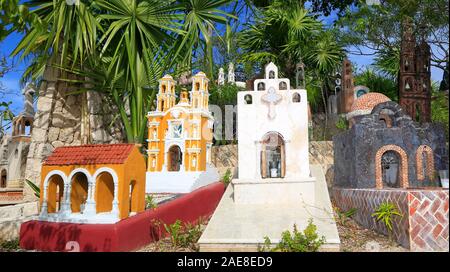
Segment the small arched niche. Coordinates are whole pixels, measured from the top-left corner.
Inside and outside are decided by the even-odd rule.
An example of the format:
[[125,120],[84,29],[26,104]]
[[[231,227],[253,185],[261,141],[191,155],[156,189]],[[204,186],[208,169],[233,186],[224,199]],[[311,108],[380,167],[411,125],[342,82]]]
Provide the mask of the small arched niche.
[[96,205],[96,213],[111,212],[112,210],[113,203],[114,197],[114,181],[112,175],[108,172],[102,172],[97,176],[96,181],[96,191],[95,195]]
[[71,192],[70,196],[71,202],[71,209],[72,213],[82,213],[84,209],[84,206],[87,200],[88,192],[88,179],[87,177],[84,173],[80,172],[74,175],[71,181]]
[[265,83],[263,82],[259,82],[257,86],[257,90],[260,91],[265,91]]
[[271,70],[269,72],[269,79],[275,79],[275,71]]
[[292,96],[292,102],[295,103],[300,103],[301,101],[301,97],[299,93],[294,93]]
[[5,169],[4,168],[1,172],[0,188],[6,188],[7,180],[7,170]]
[[383,126],[383,127],[388,128],[395,126],[395,114],[392,110],[388,109],[382,109],[379,114],[379,120]]
[[281,81],[279,84],[279,90],[287,90],[287,83],[285,81]]
[[249,94],[248,94],[244,96],[244,103],[247,104],[252,104],[252,96]]
[[57,174],[54,174],[49,178],[47,192],[47,212],[50,213],[55,213],[59,211],[61,207],[63,197],[64,193],[64,182],[62,177]]

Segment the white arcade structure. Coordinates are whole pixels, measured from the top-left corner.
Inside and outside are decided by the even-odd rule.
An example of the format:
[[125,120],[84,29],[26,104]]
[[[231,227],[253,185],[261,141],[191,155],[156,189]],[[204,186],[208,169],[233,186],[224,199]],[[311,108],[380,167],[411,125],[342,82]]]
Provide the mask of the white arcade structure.
[[307,226],[309,218],[317,226],[319,235],[325,236],[326,242],[323,248],[330,250],[338,250],[340,243],[324,175],[321,166],[309,164],[308,137],[308,114],[307,93],[305,89],[291,89],[289,78],[278,78],[278,69],[272,62],[265,67],[265,79],[255,80],[253,90],[238,92],[238,178],[234,179],[226,191],[208,225],[199,241],[201,251],[221,251],[225,250],[240,251],[257,250],[258,246],[264,243],[264,237],[268,236],[274,244],[281,239],[281,233],[286,230],[292,230],[295,223],[301,231]]

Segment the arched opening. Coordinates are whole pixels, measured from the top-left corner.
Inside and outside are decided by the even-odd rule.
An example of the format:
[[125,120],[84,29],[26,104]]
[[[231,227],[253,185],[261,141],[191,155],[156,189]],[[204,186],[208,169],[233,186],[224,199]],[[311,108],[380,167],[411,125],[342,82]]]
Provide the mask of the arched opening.
[[404,85],[405,91],[411,91],[412,89],[412,83],[411,78],[407,78],[405,81]]
[[376,152],[375,159],[375,180],[377,189],[382,189],[383,187],[398,188],[398,187],[405,188],[409,188],[408,173],[408,161],[406,152],[400,147],[396,145],[387,145],[382,147]]
[[408,72],[410,67],[410,63],[409,63],[408,59],[405,59],[404,64],[404,71],[407,72]]
[[269,71],[269,79],[274,79],[275,77],[275,72],[273,71]]
[[200,90],[200,84],[201,83],[197,82],[195,84],[195,90],[198,91]]
[[379,114],[379,120],[384,127],[389,128],[390,128],[394,126],[394,118],[393,118],[395,114],[394,113],[391,109],[382,109]]
[[31,133],[31,123],[30,121],[26,121],[25,124],[25,135],[30,135]]
[[162,93],[166,93],[166,86],[164,83],[162,86]]
[[136,181],[134,180],[132,180],[129,185],[129,214],[133,214],[137,212],[138,210],[137,206],[138,204],[138,191],[136,188]]
[[283,178],[285,175],[285,164],[286,166],[285,157],[285,143],[282,136],[276,132],[269,132],[264,136],[262,140],[261,157],[261,174],[262,178]]
[[382,156],[381,161],[382,169],[382,173],[383,187],[392,188],[399,188],[400,186],[400,159],[398,153],[394,151],[386,151]]
[[168,153],[168,171],[180,171],[180,169],[182,162],[182,153],[180,147],[176,145],[170,147]]
[[79,172],[81,173],[76,173],[73,177],[71,181],[71,207],[72,213],[82,213],[87,199],[88,191],[88,181],[87,176],[83,173]]
[[363,89],[359,89],[358,91],[357,89],[356,96],[358,98],[362,96],[362,95],[367,94],[367,91]]
[[301,102],[301,98],[300,94],[296,93],[295,92],[292,96],[292,102],[295,103],[299,103]]
[[422,146],[419,146],[416,152],[416,162],[417,180],[421,181],[425,181],[426,180],[432,182],[434,181],[434,158],[433,151],[430,146],[424,145],[420,145]]
[[245,104],[252,104],[252,96],[248,94],[244,96],[244,100]]
[[6,188],[7,184],[7,173],[6,169],[3,169],[1,172],[0,184],[0,188]]
[[103,172],[97,176],[96,181],[95,195],[96,207],[96,213],[111,212],[112,210],[112,203],[114,199],[114,182],[113,178],[111,174],[107,172]]
[[259,91],[264,91],[265,89],[265,83],[261,82],[259,84],[258,82],[257,89]]
[[287,90],[287,86],[286,82],[282,81],[279,83],[279,90]]
[[58,175],[54,175],[49,178],[48,182],[47,193],[47,212],[50,213],[55,213],[59,211],[61,206],[64,193],[64,182],[62,177]]

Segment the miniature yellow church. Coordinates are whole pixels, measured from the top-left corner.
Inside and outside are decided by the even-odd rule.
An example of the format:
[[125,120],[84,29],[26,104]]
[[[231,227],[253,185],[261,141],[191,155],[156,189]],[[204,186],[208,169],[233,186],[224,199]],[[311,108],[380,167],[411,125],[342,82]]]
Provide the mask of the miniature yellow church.
[[209,93],[208,88],[209,80],[203,72],[198,72],[192,79],[192,88],[190,92],[186,90],[181,91],[178,103],[175,89],[176,81],[168,74],[159,80],[159,91],[157,95],[157,101],[156,110],[148,113],[148,159],[146,181],[146,193],[188,193],[198,188],[219,180],[219,175],[216,169],[210,164],[214,119],[208,108]]

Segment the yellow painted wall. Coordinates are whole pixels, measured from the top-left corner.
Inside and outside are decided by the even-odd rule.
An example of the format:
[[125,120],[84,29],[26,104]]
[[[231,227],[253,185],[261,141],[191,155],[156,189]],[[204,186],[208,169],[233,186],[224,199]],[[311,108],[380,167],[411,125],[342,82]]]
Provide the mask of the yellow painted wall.
[[[42,165],[40,189],[41,187],[41,192],[45,192],[43,188],[45,178],[50,171],[56,170],[60,170],[68,177],[72,171],[78,168],[85,168],[92,177],[98,168],[105,167],[114,170],[118,177],[118,195],[120,218],[123,219],[129,216],[129,188],[130,183],[133,179],[135,182],[135,189],[132,207],[134,212],[140,212],[145,210],[145,173],[146,167],[144,158],[139,151],[135,146],[124,164],[109,164],[87,165]],[[112,199],[111,192],[105,184],[99,185],[99,177],[107,180],[108,173],[103,177],[98,176],[96,183],[96,192],[94,192],[96,202],[100,204],[98,212],[110,210],[109,206],[106,202]],[[83,194],[83,188],[80,186],[72,186],[72,192],[76,192],[79,196]],[[81,202],[78,198],[77,201],[73,201],[72,205],[77,208]],[[44,195],[42,193],[40,197],[40,204],[42,205]],[[100,188],[109,190],[99,190]]]

